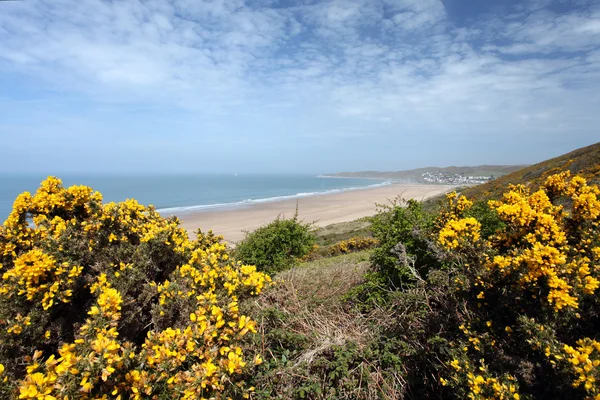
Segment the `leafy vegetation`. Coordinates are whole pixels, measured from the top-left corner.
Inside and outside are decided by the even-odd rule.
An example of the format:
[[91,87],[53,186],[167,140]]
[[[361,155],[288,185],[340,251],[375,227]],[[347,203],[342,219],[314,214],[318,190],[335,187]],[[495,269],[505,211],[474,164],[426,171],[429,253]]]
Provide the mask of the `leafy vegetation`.
[[297,211],[293,218],[289,219],[279,217],[270,223],[246,234],[245,239],[236,245],[235,254],[236,258],[248,264],[256,265],[259,270],[270,272],[280,271],[290,267],[296,260],[305,256],[312,250],[316,240],[312,225],[299,221]]
[[437,260],[429,250],[427,233],[432,229],[435,221],[434,215],[424,210],[421,202],[413,200],[404,201],[400,199],[391,204],[380,206],[378,214],[373,218],[372,229],[374,236],[380,243],[373,253],[372,260],[377,272],[389,281],[390,286],[397,287],[402,283],[413,282],[418,276],[425,275],[429,268],[439,264]]
[[[283,278],[291,281],[284,294],[269,290],[261,298],[262,309],[253,315],[263,321],[264,345],[274,352],[266,356],[255,384],[259,393],[266,397],[323,399],[328,398],[455,398],[460,399],[599,398],[600,346],[597,291],[600,284],[600,190],[580,177],[564,173],[549,177],[539,190],[531,191],[523,186],[512,187],[500,201],[474,204],[463,196],[450,194],[441,210],[435,213],[425,212],[418,202],[399,203],[384,207],[374,219],[372,229],[380,244],[371,254],[372,269],[352,285],[342,285],[333,301],[322,302],[305,299],[313,287],[329,287],[324,283],[342,269],[353,271],[334,257],[320,262],[320,275],[314,262],[294,268]],[[302,271],[310,282],[301,284],[295,277]],[[346,336],[332,326],[343,326]],[[324,304],[334,304],[332,313]]]

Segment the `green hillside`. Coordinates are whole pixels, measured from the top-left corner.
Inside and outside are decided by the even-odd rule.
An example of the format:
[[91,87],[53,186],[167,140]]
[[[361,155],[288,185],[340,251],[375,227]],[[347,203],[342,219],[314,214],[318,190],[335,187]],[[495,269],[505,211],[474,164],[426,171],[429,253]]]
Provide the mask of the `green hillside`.
[[553,174],[568,170],[572,173],[581,175],[586,178],[589,182],[597,184],[600,183],[600,142],[592,145],[578,149],[558,157],[550,159],[534,165],[529,166],[489,182],[465,189],[461,192],[469,198],[475,199],[498,198],[505,192],[510,184],[523,184],[535,189],[539,187],[545,180],[549,176]]

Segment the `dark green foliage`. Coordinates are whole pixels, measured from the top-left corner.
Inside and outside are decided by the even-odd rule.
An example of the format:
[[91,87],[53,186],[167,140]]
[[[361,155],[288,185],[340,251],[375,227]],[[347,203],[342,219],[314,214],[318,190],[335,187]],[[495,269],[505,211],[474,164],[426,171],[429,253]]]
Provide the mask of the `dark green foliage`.
[[351,289],[344,297],[347,302],[353,305],[357,309],[364,311],[370,310],[375,306],[384,306],[388,301],[390,282],[382,272],[370,271],[365,274],[363,283]]
[[[435,216],[423,209],[422,203],[414,200],[407,200],[405,208],[400,202],[395,202],[390,205],[381,205],[378,214],[374,217],[371,228],[375,238],[379,240],[380,244],[373,252],[371,260],[376,269],[392,287],[397,287],[403,284],[409,284],[417,278],[411,269],[414,265],[414,270],[421,276],[425,276],[430,269],[439,265],[438,261],[429,249],[429,233],[433,227]],[[405,260],[400,260],[399,252],[406,255]],[[404,249],[398,248],[399,243],[403,245]]]
[[448,398],[450,393],[444,393],[445,388],[440,385],[437,377],[442,366],[441,361],[449,352],[449,339],[460,333],[457,327],[461,323],[463,316],[460,309],[460,304],[448,286],[449,274],[444,271],[432,271],[426,281],[420,282],[405,290],[397,290],[388,296],[387,309],[392,311],[386,317],[386,323],[381,325],[378,339],[374,342],[373,357],[387,374],[401,374],[405,382],[405,397],[410,399],[433,398]]
[[[290,399],[343,399],[368,398],[361,386],[366,386],[370,379],[363,352],[354,342],[349,342],[342,345],[334,345],[315,355],[315,358],[309,361],[303,361],[299,363],[292,361],[298,351],[283,347],[277,348],[276,342],[272,342],[276,351],[273,358],[267,363],[263,364],[255,377],[259,383],[259,389],[256,394],[259,399],[283,398]],[[269,381],[269,385],[260,385],[263,380]],[[281,346],[288,346],[293,344],[290,342],[286,344],[280,342]],[[281,371],[289,371],[290,375],[282,375]],[[284,379],[292,379],[292,382],[288,382]],[[284,394],[279,390],[285,390]]]
[[342,393],[352,393],[360,384],[360,379],[366,381],[369,376],[361,376],[360,365],[363,359],[361,352],[355,343],[349,342],[342,346],[333,346],[321,354],[311,365],[309,369],[311,375],[321,377],[320,385],[314,385],[301,388],[297,393],[299,398],[314,398],[323,395],[327,398],[342,398]]
[[247,264],[256,265],[258,270],[271,273],[283,270],[294,264],[295,260],[308,254],[315,243],[315,236],[312,229],[312,225],[300,222],[296,213],[290,220],[279,217],[270,223],[246,235],[245,239],[238,244],[235,250],[235,257]]
[[466,210],[464,216],[467,217],[473,217],[481,223],[481,234],[482,238],[486,239],[499,230],[503,229],[505,225],[495,210],[490,208],[485,201],[479,201],[474,203],[470,209]]

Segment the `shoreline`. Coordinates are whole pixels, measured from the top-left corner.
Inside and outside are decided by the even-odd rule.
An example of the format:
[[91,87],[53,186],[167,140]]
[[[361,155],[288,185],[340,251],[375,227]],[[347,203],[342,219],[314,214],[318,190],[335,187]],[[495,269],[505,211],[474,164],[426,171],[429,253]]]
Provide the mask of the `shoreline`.
[[242,208],[256,204],[263,204],[309,197],[348,192],[352,191],[365,190],[391,185],[396,183],[394,181],[375,178],[364,178],[382,181],[380,183],[361,186],[327,190],[322,192],[314,192],[298,193],[290,195],[284,195],[272,197],[252,199],[248,199],[234,202],[200,205],[173,207],[155,209],[164,216],[170,216],[175,215],[179,216],[190,213],[203,212],[222,210],[232,210]]
[[362,217],[375,215],[376,211],[376,204],[384,204],[399,196],[408,199],[416,199],[421,200],[450,191],[456,186],[450,185],[402,184],[390,183],[385,185],[333,192],[329,192],[279,200],[250,203],[236,207],[214,208],[181,211],[168,214],[178,216],[183,226],[192,237],[199,227],[204,231],[212,230],[216,234],[223,235],[227,241],[235,243],[244,238],[244,231],[251,231],[274,220],[279,215],[286,218],[292,217],[298,204],[299,218],[305,222],[314,223],[317,228],[335,223],[351,221]]
[[383,180],[391,183],[392,184],[397,183],[396,179],[381,178],[373,177],[361,177],[347,176],[325,175],[318,175],[315,177],[319,178],[334,179],[355,179],[376,180]]

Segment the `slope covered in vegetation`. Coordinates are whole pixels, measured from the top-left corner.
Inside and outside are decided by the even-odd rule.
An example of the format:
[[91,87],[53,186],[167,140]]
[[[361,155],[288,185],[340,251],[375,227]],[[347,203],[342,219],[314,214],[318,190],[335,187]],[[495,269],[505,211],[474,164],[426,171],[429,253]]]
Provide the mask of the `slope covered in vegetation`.
[[586,147],[578,149],[558,157],[547,160],[537,164],[526,167],[487,183],[465,189],[462,193],[469,198],[473,200],[490,199],[499,199],[511,184],[523,184],[534,190],[540,187],[548,176],[565,171],[569,171],[573,174],[581,175],[591,183],[596,184],[600,183],[600,142]]
[[[598,289],[600,282],[600,189],[567,172],[548,177],[540,189],[532,192],[522,185],[511,188],[500,200],[476,208],[467,198],[450,193],[442,210],[432,214],[418,202],[386,206],[374,219],[371,229],[379,244],[370,254],[371,267],[336,259],[298,266],[284,273],[287,286],[264,292],[250,312],[260,321],[261,343],[268,350],[253,382],[257,398],[330,399],[420,398],[528,399],[600,398],[600,350]],[[324,284],[342,274],[349,276],[360,267],[367,273],[345,280],[356,284]],[[322,303],[312,294],[322,292],[337,294]]]

